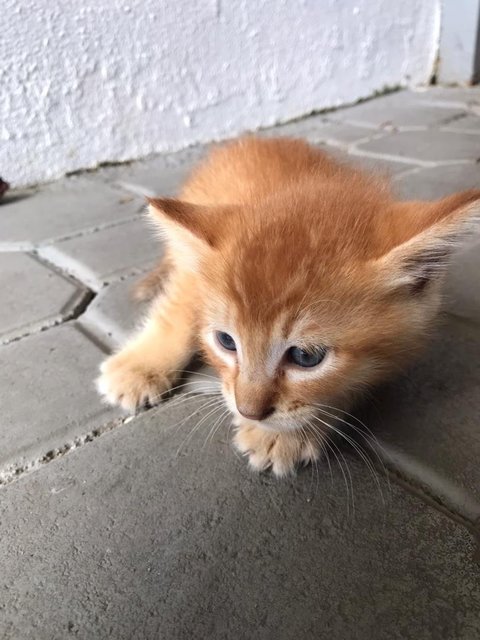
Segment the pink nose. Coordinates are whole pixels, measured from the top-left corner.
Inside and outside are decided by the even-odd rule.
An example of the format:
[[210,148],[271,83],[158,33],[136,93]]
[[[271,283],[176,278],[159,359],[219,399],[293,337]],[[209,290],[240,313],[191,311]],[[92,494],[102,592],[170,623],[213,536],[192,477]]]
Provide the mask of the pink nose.
[[274,407],[262,407],[258,408],[238,406],[237,407],[238,412],[245,418],[254,421],[260,421],[265,419],[271,415],[275,411]]

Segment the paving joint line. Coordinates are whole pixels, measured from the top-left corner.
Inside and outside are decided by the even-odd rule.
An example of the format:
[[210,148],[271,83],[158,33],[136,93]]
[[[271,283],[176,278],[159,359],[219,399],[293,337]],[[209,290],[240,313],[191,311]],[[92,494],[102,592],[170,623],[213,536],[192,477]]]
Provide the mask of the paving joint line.
[[0,253],[19,252],[31,252],[66,241],[92,235],[96,233],[132,222],[143,217],[145,206],[141,206],[129,217],[118,220],[108,223],[101,224],[64,235],[62,235],[37,242],[23,241],[12,241],[0,242]]
[[[64,444],[49,450],[44,454],[26,463],[13,463],[4,469],[0,471],[0,490],[25,476],[38,470],[55,460],[59,459],[109,433],[124,425],[128,424],[136,418],[136,414],[111,420]],[[473,537],[476,545],[473,560],[480,563],[480,517],[473,521],[447,506],[434,494],[425,490],[425,487],[413,481],[397,468],[386,462],[385,467],[390,478],[396,485],[422,500],[422,501],[447,517],[454,522],[466,528]],[[156,409],[152,407],[141,411],[142,415]],[[167,405],[170,400],[166,400]]]
[[475,137],[480,136],[480,132],[477,130],[467,128],[463,129],[455,128],[448,126],[442,126],[439,130],[443,131],[456,134],[461,133],[461,134],[474,135]]
[[80,300],[77,305],[74,306],[71,311],[62,318],[53,320],[37,327],[33,328],[11,338],[0,342],[0,348],[25,339],[64,325],[76,320],[82,315],[96,296],[94,292],[87,288],[84,295]]
[[432,168],[440,165],[435,161],[426,161],[411,157],[375,152],[356,147],[358,143],[351,143],[349,150],[349,154],[353,156],[362,156],[368,158],[380,160],[388,160],[413,166],[416,168]]
[[76,330],[80,333],[102,352],[105,356],[109,356],[113,353],[114,349],[111,345],[102,341],[95,332],[91,330],[89,326],[81,322],[79,318],[74,320],[73,324]]
[[127,224],[142,217],[144,207],[143,206],[137,210],[128,217],[108,223],[101,224],[64,235],[56,237],[43,241],[41,241],[32,245],[34,249],[42,248],[73,239],[91,235],[111,228]]
[[[144,408],[132,415],[125,415],[106,422],[99,426],[92,429],[86,433],[75,437],[70,441],[48,450],[47,452],[29,461],[22,463],[12,463],[0,470],[0,490],[25,476],[38,470],[55,460],[66,456],[76,450],[96,440],[104,435],[132,422],[137,416],[146,414],[158,408],[159,404],[148,408]],[[176,398],[172,397],[164,400],[161,404],[166,406]]]
[[52,320],[47,320],[45,324],[41,324],[27,328],[24,332],[7,339],[0,342],[0,347],[14,343],[29,337],[63,325],[75,320],[81,317],[93,301],[97,294],[90,287],[73,276],[58,269],[57,265],[55,265],[43,259],[34,250],[30,252],[26,252],[30,257],[56,275],[72,283],[76,288],[79,294],[79,300],[72,307],[69,311],[64,314],[60,313],[60,317]]
[[427,491],[425,486],[417,482],[390,463],[385,462],[386,469],[393,482],[413,495],[419,498],[424,502],[453,521],[465,527],[478,543],[480,552],[480,518],[475,520],[471,520],[447,505],[437,496],[432,492]]
[[466,118],[470,114],[466,112],[460,114],[456,114],[447,118],[439,123],[440,128],[441,127],[445,127],[454,122],[456,122]]
[[52,449],[32,460],[22,463],[12,463],[0,471],[0,489],[45,466],[55,460],[61,458],[74,451],[94,441],[105,434],[111,432],[132,420],[133,416],[125,416],[107,422],[100,426],[93,429],[82,435],[76,437],[72,440]]

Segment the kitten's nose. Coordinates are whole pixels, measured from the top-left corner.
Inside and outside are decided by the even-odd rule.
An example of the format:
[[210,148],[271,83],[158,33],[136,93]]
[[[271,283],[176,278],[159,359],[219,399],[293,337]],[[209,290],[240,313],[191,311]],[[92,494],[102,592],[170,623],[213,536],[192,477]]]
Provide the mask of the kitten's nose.
[[260,421],[265,419],[271,415],[274,411],[276,409],[272,406],[263,408],[263,407],[257,409],[252,407],[242,406],[237,405],[237,409],[240,414],[245,418],[254,421]]

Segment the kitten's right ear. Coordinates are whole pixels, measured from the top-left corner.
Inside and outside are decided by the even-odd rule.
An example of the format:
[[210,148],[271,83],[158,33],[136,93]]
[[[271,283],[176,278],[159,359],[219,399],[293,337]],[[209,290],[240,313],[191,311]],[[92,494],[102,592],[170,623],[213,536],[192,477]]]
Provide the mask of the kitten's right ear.
[[188,232],[208,245],[213,247],[215,243],[215,228],[213,224],[214,208],[197,205],[171,198],[148,198],[147,200],[150,208],[150,212],[156,221],[162,226],[174,232],[180,230]]
[[199,258],[207,252],[215,247],[218,240],[219,226],[216,222],[218,213],[215,207],[210,207],[194,204],[171,198],[148,198],[149,212],[162,239],[170,245],[175,253],[186,265],[194,268],[198,262]]

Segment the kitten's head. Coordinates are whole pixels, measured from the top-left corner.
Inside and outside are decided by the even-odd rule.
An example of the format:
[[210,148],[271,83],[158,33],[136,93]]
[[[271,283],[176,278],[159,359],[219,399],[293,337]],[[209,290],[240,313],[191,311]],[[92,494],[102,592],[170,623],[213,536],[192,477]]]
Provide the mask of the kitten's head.
[[348,180],[331,180],[320,188],[307,182],[300,188],[284,189],[266,201],[223,207],[204,207],[169,199],[151,200],[151,209],[179,261],[197,274],[195,297],[202,299],[198,309],[199,329],[204,352],[221,377],[226,402],[234,414],[269,429],[284,430],[300,427],[317,413],[318,404],[327,411],[361,389],[380,380],[405,363],[417,349],[439,306],[442,276],[453,249],[478,219],[480,208],[480,191],[463,192],[436,202],[394,202],[387,190],[361,176],[349,176]]

